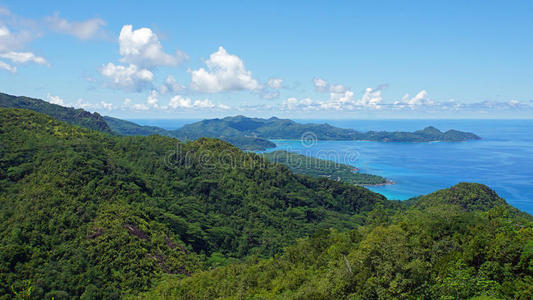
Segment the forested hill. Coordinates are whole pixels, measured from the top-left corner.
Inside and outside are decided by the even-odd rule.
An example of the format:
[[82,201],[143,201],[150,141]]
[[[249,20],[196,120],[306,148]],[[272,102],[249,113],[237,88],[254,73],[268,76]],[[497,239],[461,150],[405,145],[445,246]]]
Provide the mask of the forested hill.
[[279,119],[275,117],[268,119],[254,118],[250,118],[242,116],[228,117],[221,119],[213,119],[200,121],[192,124],[187,124],[178,130],[178,135],[192,139],[202,136],[219,137],[247,136],[268,139],[289,139],[314,138],[321,140],[362,140],[388,142],[417,142],[440,141],[454,142],[481,139],[476,134],[454,130],[443,132],[435,128],[430,126],[424,129],[413,132],[393,132],[377,131],[361,132],[351,129],[344,129],[332,126],[328,124],[302,124],[286,119]]
[[0,300],[23,295],[31,299],[116,299],[126,296],[154,299],[272,298],[283,299],[349,299],[436,298],[453,299],[483,296],[530,299],[533,295],[533,227],[530,216],[511,207],[486,186],[466,183],[406,202],[391,201],[364,188],[326,179],[295,175],[285,166],[271,163],[259,155],[245,152],[223,141],[203,138],[186,143],[164,136],[115,136],[70,125],[29,109],[0,109],[0,272]]
[[413,200],[409,208],[395,211],[384,209],[378,206],[369,214],[366,224],[347,232],[324,230],[307,239],[300,240],[280,254],[270,259],[252,259],[207,271],[194,274],[189,278],[166,277],[154,288],[136,299],[487,299],[533,299],[533,226],[532,217],[509,206],[489,188],[479,184],[462,183],[449,189],[445,189]]
[[114,136],[69,125],[37,112],[23,109],[0,109],[0,258],[0,295],[10,298],[15,291],[31,289],[32,299],[60,299],[78,296],[109,299],[126,294],[135,294],[148,288],[163,274],[189,274],[249,256],[270,257],[300,238],[313,234],[322,229],[334,228],[344,231],[364,222],[364,216],[378,204],[391,209],[400,205],[366,189],[333,181],[292,174],[287,167],[270,163],[259,155],[244,152],[225,142],[213,139],[201,139],[183,144],[176,139],[155,135],[147,137]]
[[103,117],[97,113],[91,113],[85,110],[66,107],[48,102],[43,100],[26,97],[19,97],[6,94],[0,92],[0,107],[7,108],[21,108],[33,110],[42,113],[46,114],[58,120],[60,120],[70,124],[79,126],[108,133],[112,132]]

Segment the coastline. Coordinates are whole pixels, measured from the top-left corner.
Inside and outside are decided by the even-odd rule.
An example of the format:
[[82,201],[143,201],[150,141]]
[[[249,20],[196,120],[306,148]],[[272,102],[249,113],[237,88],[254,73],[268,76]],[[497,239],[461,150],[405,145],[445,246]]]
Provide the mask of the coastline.
[[371,187],[381,186],[392,185],[396,184],[397,183],[391,180],[387,179],[386,178],[386,182],[385,183],[375,184],[358,184],[358,186]]

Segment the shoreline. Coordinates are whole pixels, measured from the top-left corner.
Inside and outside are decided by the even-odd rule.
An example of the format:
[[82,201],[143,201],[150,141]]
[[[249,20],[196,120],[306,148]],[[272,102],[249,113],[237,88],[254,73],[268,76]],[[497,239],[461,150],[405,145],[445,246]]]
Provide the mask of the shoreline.
[[358,186],[371,187],[381,186],[392,185],[396,184],[397,183],[391,180],[387,179],[386,178],[386,182],[385,183],[375,184],[358,184]]

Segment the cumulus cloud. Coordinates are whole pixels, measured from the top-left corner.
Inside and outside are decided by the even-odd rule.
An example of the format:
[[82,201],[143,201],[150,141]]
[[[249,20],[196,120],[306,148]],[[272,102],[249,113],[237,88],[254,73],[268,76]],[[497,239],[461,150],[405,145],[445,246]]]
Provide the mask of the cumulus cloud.
[[197,110],[204,109],[217,109],[226,110],[231,108],[230,106],[223,104],[215,104],[208,99],[193,100],[188,97],[184,97],[180,95],[176,95],[169,100],[168,107],[175,109],[179,109],[177,108],[186,109],[193,109],[191,110],[199,109]]
[[196,91],[212,93],[227,91],[242,90],[249,90],[254,91],[258,90],[262,87],[257,80],[253,78],[252,73],[246,69],[243,62],[238,56],[230,54],[222,47],[219,47],[218,51],[211,54],[208,60],[204,61],[208,69],[202,68],[191,71],[191,87]]
[[377,88],[367,88],[360,98],[356,97],[355,93],[342,85],[330,85],[322,79],[316,80],[315,87],[330,90],[329,99],[316,101],[309,98],[298,99],[293,97],[287,99],[280,107],[284,110],[297,110],[308,111],[312,110],[316,111],[321,110],[350,111],[361,110],[378,110],[382,109],[383,101],[381,92],[385,87],[385,85],[378,86]]
[[[181,62],[187,56],[178,50],[175,55],[165,53],[157,35],[150,28],[141,28],[134,31],[132,25],[124,25],[118,38],[119,44],[120,61],[129,65],[116,65],[110,62],[101,69],[101,74],[110,81],[109,87],[120,88],[139,92],[148,87],[152,87],[153,72],[156,67],[161,66],[175,65]],[[175,91],[179,90],[179,84],[175,81],[173,77],[169,76],[159,91],[164,94],[170,90]]]
[[409,108],[413,110],[423,107],[433,106],[437,103],[434,101],[430,99],[427,91],[425,90],[421,90],[420,92],[415,95],[416,96],[411,97],[408,93],[404,95],[400,101],[396,101],[392,104],[398,108]]
[[319,108],[319,104],[314,102],[312,99],[308,98],[298,99],[294,97],[291,97],[284,101],[281,107],[282,110],[304,110],[302,111],[311,110],[316,110]]
[[157,35],[149,28],[141,28],[134,31],[132,25],[124,25],[119,36],[119,52],[122,56],[121,61],[127,63],[134,64],[142,67],[149,68],[159,66],[174,65],[178,64],[188,57],[182,51],[178,51],[173,55],[165,53]]
[[60,105],[64,105],[64,100],[58,96],[53,96],[49,94],[47,94],[47,99],[49,103]]
[[50,28],[54,31],[67,34],[72,35],[82,40],[88,40],[97,37],[101,37],[105,35],[102,28],[106,25],[105,21],[99,18],[95,18],[84,21],[69,21],[63,18],[59,17],[58,12],[52,16],[46,17],[45,21]]
[[150,86],[153,79],[153,73],[149,70],[140,68],[134,64],[130,64],[129,66],[114,65],[113,63],[109,63],[101,68],[101,74],[108,79],[111,87],[122,88],[127,90],[136,91],[140,91],[145,87]]
[[185,86],[177,82],[173,76],[169,75],[159,89],[162,94],[166,94],[167,92],[174,93],[180,92],[184,90]]
[[381,93],[384,86],[378,86],[380,87],[374,89],[370,88],[366,88],[363,97],[359,100],[357,104],[361,106],[366,107],[377,109],[381,109],[381,104],[383,99]]
[[328,82],[321,78],[314,78],[313,81],[315,88],[315,90],[319,92],[323,92],[327,91],[328,83]]
[[267,82],[267,84],[270,88],[275,89],[280,89],[282,87],[283,79],[279,78],[270,78]]
[[158,106],[158,95],[157,91],[153,90],[152,90],[149,95],[147,99],[147,103],[149,106],[157,108]]

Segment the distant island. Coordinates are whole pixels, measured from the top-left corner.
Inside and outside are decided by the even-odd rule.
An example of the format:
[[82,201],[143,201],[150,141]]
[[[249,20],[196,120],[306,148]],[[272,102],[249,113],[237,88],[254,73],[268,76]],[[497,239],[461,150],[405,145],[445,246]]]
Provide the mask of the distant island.
[[358,173],[359,169],[349,165],[340,163],[335,161],[316,158],[292,152],[281,150],[260,154],[271,162],[279,163],[287,166],[293,173],[307,175],[315,177],[324,177],[330,179],[356,185],[372,186],[379,185],[393,184],[393,182],[380,176],[368,174]]
[[[413,132],[402,132],[398,131],[394,132],[378,131],[361,132],[351,129],[345,129],[332,126],[326,123],[322,124],[317,124],[309,123],[303,124],[287,119],[281,119],[274,117],[268,119],[256,118],[251,118],[243,116],[236,116],[234,117],[227,117],[220,119],[213,119],[205,120],[186,125],[176,131],[178,138],[195,140],[200,137],[215,137],[229,141],[237,137],[252,138],[257,141],[261,140],[280,139],[300,139],[307,135],[318,140],[353,140],[368,141],[391,142],[429,142],[433,141],[454,142],[473,140],[479,140],[480,137],[472,133],[453,130],[443,132],[431,126],[424,129]],[[253,149],[237,146],[247,150],[255,150],[260,147]]]
[[307,123],[303,124],[287,119],[281,119],[274,117],[267,119],[238,116],[204,120],[187,125],[175,130],[168,130],[153,126],[142,126],[132,122],[85,111],[86,110],[65,107],[47,102],[43,100],[24,97],[19,97],[0,93],[0,107],[11,108],[24,108],[47,114],[52,117],[70,124],[117,135],[138,135],[145,136],[156,134],[172,137],[185,141],[198,139],[203,137],[216,138],[226,141],[241,149],[252,151],[263,150],[276,147],[271,139],[300,139],[304,137],[320,140],[343,140],[393,142],[430,142],[434,141],[449,142],[456,142],[481,139],[480,137],[472,133],[455,130],[442,131],[430,126],[422,130],[411,132],[401,132],[373,131],[363,132],[335,127],[326,123],[322,124]]

